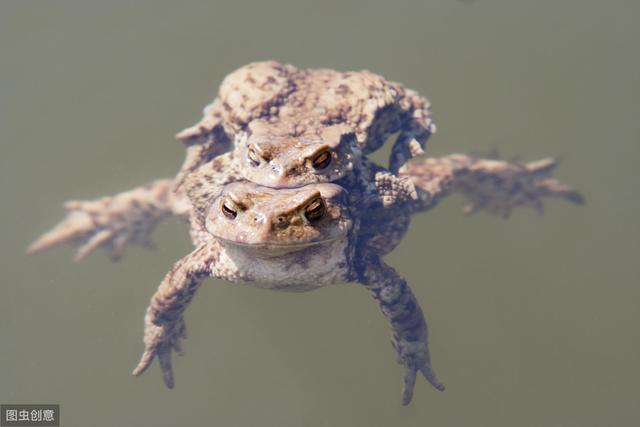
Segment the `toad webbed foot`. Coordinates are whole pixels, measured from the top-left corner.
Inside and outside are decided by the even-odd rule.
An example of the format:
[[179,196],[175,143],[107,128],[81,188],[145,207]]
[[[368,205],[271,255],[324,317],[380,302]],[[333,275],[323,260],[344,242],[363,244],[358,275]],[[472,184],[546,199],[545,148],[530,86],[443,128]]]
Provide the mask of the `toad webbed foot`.
[[158,180],[138,188],[112,196],[90,201],[68,201],[64,206],[68,213],[66,217],[52,229],[37,239],[28,249],[29,254],[38,253],[59,245],[70,244],[76,251],[74,259],[78,261],[84,258],[100,247],[106,248],[113,259],[119,258],[128,244],[136,243],[147,247],[151,246],[150,234],[160,220],[172,213],[176,212],[177,203],[173,195],[173,180]]

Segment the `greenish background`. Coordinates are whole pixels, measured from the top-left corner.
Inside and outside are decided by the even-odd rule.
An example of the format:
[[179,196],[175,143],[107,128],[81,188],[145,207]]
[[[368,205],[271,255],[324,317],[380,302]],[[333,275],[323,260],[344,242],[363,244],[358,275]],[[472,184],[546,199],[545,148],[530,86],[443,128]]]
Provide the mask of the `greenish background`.
[[[64,426],[581,426],[640,426],[640,336],[638,332],[640,288],[638,162],[640,151],[640,2],[626,0],[438,0],[418,2],[368,1],[132,1],[0,1],[0,227],[0,403],[60,403]],[[556,176],[584,191],[589,203],[581,208],[551,200],[544,215],[520,209],[507,221],[483,214],[466,218],[459,212],[464,200],[453,196],[430,214],[416,217],[404,242],[386,259],[407,277],[429,318],[434,366],[448,388],[440,394],[421,379],[411,407],[400,407],[401,368],[395,364],[386,323],[367,293],[356,286],[339,286],[304,294],[277,293],[208,281],[186,314],[190,333],[185,356],[175,362],[177,388],[166,391],[156,366],[139,379],[129,375],[142,350],[143,314],[149,298],[171,263],[190,250],[186,226],[172,219],[156,231],[157,251],[133,248],[115,265],[101,251],[78,265],[71,262],[71,252],[64,247],[33,258],[23,254],[30,241],[61,219],[63,200],[112,194],[176,172],[184,153],[172,134],[196,122],[224,75],[247,62],[273,58],[303,67],[366,68],[418,90],[432,101],[439,131],[429,146],[429,155],[500,150],[503,156],[531,160],[554,155],[563,160]]]

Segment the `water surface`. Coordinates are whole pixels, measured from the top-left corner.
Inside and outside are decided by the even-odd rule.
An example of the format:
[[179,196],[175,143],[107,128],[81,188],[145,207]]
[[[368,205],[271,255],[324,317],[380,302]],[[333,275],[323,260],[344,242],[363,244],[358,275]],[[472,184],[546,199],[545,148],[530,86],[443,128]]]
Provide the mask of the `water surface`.
[[[2,232],[0,266],[0,403],[60,403],[64,426],[507,426],[639,426],[639,305],[638,159],[640,152],[639,3],[620,0],[512,1],[500,0],[405,2],[284,1],[243,3],[235,1],[42,2],[5,0],[0,5],[0,183]],[[142,350],[143,314],[149,298],[172,263],[191,250],[186,227],[175,219],[162,224],[155,234],[158,250],[132,248],[114,265],[102,251],[75,265],[67,248],[30,258],[23,254],[28,243],[62,217],[62,201],[115,193],[176,172],[184,151],[171,135],[196,122],[224,75],[247,62],[273,58],[305,67],[366,68],[418,90],[432,101],[439,131],[429,146],[429,155],[498,150],[504,156],[532,160],[553,155],[563,160],[557,176],[584,191],[589,203],[581,208],[551,201],[542,216],[523,209],[506,221],[483,214],[464,218],[461,198],[451,197],[431,213],[416,217],[406,238],[386,259],[408,279],[429,318],[433,364],[448,390],[441,394],[419,380],[411,407],[400,407],[401,367],[395,364],[386,322],[365,290],[351,284],[295,295],[240,287],[209,279],[186,314],[189,330],[185,356],[175,361],[176,390],[166,391],[156,366],[139,379],[129,375]]]

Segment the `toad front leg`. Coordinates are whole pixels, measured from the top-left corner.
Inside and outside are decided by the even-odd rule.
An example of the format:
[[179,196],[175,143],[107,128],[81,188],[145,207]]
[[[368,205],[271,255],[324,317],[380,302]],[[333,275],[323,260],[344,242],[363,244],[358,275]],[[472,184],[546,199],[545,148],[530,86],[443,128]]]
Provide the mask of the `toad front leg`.
[[171,351],[181,352],[180,340],[186,336],[183,314],[201,283],[203,279],[211,275],[211,269],[218,257],[218,250],[216,246],[204,244],[177,262],[167,274],[152,298],[146,312],[144,338],[145,350],[139,363],[133,371],[133,375],[140,376],[149,366],[157,355],[165,384],[169,388],[173,388],[174,382],[171,364]]
[[185,129],[176,135],[176,139],[184,143],[186,147],[186,158],[175,180],[177,189],[179,189],[184,182],[187,176],[199,167],[231,149],[231,141],[226,133],[222,124],[222,107],[220,99],[215,99],[211,104],[206,107],[203,112],[203,117],[200,122],[193,126]]
[[420,371],[429,382],[438,390],[442,391],[445,387],[437,378],[435,373],[431,366],[428,341],[427,325],[421,309],[405,280],[391,267],[385,264],[377,255],[371,253],[361,256],[362,264],[357,267],[359,280],[372,294],[379,304],[382,312],[390,323],[393,332],[392,345],[396,352],[398,362],[404,366],[404,384],[402,394],[402,405],[408,405],[412,399],[417,372]]
[[208,277],[214,277],[229,281],[246,279],[244,274],[219,261],[223,253],[219,245],[216,241],[209,240],[199,245],[195,250],[175,263],[165,277],[155,293],[152,297],[145,316],[145,329],[143,341],[145,349],[140,361],[133,371],[133,375],[139,376],[150,366],[157,355],[165,384],[169,388],[173,388],[174,382],[171,361],[171,351],[181,352],[181,339],[186,337],[186,331],[183,314],[203,280]]
[[413,158],[424,154],[424,150],[426,143],[430,136],[436,132],[436,127],[432,120],[431,105],[429,101],[414,91],[409,89],[405,89],[405,93],[400,102],[400,105],[405,114],[408,116],[400,128],[400,132],[392,148],[389,163],[389,169],[393,174],[397,174],[400,168],[408,161]]

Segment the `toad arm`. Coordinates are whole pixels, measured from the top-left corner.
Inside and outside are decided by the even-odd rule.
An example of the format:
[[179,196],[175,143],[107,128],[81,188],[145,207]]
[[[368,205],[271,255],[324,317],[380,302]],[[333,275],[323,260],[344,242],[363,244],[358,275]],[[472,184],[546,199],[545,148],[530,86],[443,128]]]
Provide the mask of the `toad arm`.
[[379,304],[381,311],[387,319],[392,329],[392,345],[396,353],[397,360],[404,368],[404,382],[402,392],[402,405],[408,405],[412,399],[417,373],[420,372],[438,391],[442,391],[446,388],[438,379],[431,365],[428,343],[427,324],[419,304],[405,280],[393,268],[389,266],[377,255],[370,251],[366,251],[359,258],[359,263],[356,267],[359,282],[365,286]]
[[179,189],[189,174],[194,171],[203,164],[207,163],[217,156],[231,150],[231,141],[227,135],[223,126],[221,101],[217,98],[203,110],[203,118],[195,125],[185,129],[176,135],[176,139],[184,143],[186,147],[186,158],[176,178],[176,189]]
[[203,281],[208,277],[214,277],[228,280],[239,275],[233,275],[229,268],[222,268],[218,263],[220,256],[220,248],[217,242],[211,241],[202,244],[192,252],[178,261],[166,275],[151,299],[145,315],[145,328],[143,341],[145,349],[139,362],[131,374],[138,376],[145,372],[157,356],[165,385],[169,388],[174,388],[174,380],[171,361],[171,355],[173,351],[182,353],[181,340],[186,337],[186,329],[183,314]]

